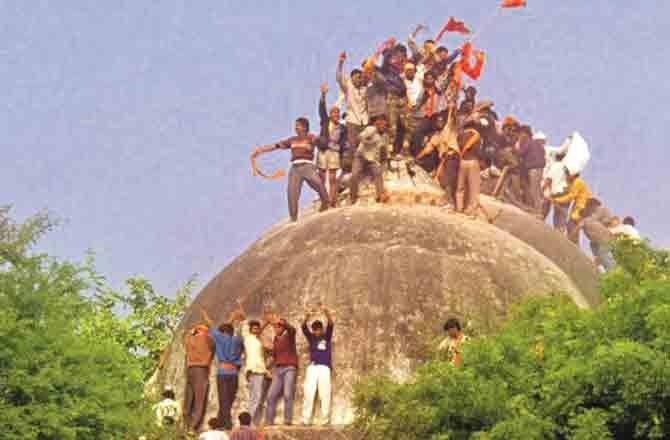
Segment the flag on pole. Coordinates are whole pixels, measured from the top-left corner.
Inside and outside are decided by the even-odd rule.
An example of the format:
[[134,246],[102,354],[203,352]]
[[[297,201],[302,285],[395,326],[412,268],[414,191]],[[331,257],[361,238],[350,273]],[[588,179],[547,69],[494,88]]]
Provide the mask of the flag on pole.
[[468,29],[464,22],[457,20],[453,17],[449,17],[448,21],[438,34],[435,39],[436,42],[440,40],[447,32],[457,32],[463,34],[468,34],[472,32]]
[[503,0],[501,4],[501,8],[511,8],[526,7],[527,5],[527,1],[525,0]]

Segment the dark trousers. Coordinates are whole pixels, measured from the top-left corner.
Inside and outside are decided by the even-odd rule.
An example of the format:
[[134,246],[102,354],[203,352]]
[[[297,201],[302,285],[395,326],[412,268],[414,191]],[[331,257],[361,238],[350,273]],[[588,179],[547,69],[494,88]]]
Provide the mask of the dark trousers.
[[424,146],[424,142],[425,138],[433,129],[432,122],[429,118],[416,118],[414,122],[415,129],[412,134],[412,139],[410,148],[412,155],[416,157],[422,150]]
[[381,166],[379,163],[367,160],[360,155],[356,155],[354,159],[352,171],[350,194],[352,203],[355,203],[358,197],[358,192],[360,180],[366,172],[372,176],[375,184],[377,197],[380,200],[384,193],[383,178],[383,174]]
[[187,375],[187,382],[185,396],[185,411],[184,418],[189,427],[194,431],[198,431],[202,423],[205,414],[209,385],[209,367],[203,367],[193,366],[188,368]]
[[445,190],[449,203],[455,206],[456,200],[456,194],[458,179],[460,159],[458,155],[452,155],[447,158],[444,166],[438,178],[441,187]]
[[324,184],[319,176],[317,168],[314,164],[307,163],[292,165],[289,173],[288,182],[288,201],[290,217],[293,221],[297,221],[298,215],[298,206],[303,180],[316,192],[320,195],[322,206],[328,206],[329,202],[328,194]]
[[223,426],[226,430],[232,429],[233,425],[231,412],[238,388],[238,375],[227,375],[217,374],[217,381],[218,396],[219,406],[218,417],[219,424]]

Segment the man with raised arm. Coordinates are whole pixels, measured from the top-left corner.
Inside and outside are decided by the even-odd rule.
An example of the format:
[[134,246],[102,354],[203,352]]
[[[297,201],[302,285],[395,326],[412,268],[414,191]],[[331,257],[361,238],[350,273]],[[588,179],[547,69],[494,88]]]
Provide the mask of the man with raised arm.
[[210,365],[214,355],[215,345],[213,338],[208,333],[208,326],[199,324],[189,329],[183,336],[183,344],[186,356],[187,370],[187,380],[184,405],[184,419],[190,429],[195,432],[199,430],[202,424],[206,410],[209,382]]
[[298,204],[303,182],[307,183],[314,191],[318,193],[321,201],[320,211],[328,210],[329,204],[328,195],[325,187],[314,164],[315,149],[323,142],[316,136],[309,133],[309,121],[302,117],[295,120],[295,129],[296,135],[281,141],[256,148],[251,156],[254,160],[258,155],[279,149],[289,149],[291,153],[291,167],[288,179],[288,202],[290,218],[294,223],[298,219]]
[[[261,339],[261,335],[269,323],[267,322],[263,325],[257,320],[248,320],[242,326],[242,333],[244,349],[246,377],[248,388],[248,403],[247,408],[252,418],[253,424],[257,426],[261,425],[262,421],[262,410],[264,402],[264,398],[270,382],[270,374],[266,366],[266,358],[265,360],[266,349]],[[241,317],[245,315],[242,302],[238,302]]]
[[358,137],[369,122],[368,103],[367,90],[368,80],[360,69],[352,69],[349,79],[345,78],[343,71],[343,65],[346,59],[346,53],[342,52],[339,56],[336,74],[337,81],[345,97],[346,107],[346,113],[345,120],[347,132],[347,140],[348,148],[342,153],[342,170],[350,173],[353,162],[353,153],[358,144]]
[[265,421],[266,425],[274,425],[276,411],[279,398],[283,396],[284,402],[284,425],[291,425],[293,416],[293,408],[298,361],[298,356],[296,346],[296,329],[285,320],[274,314],[270,314],[265,321],[271,323],[274,329],[275,333],[272,350],[274,359],[274,365],[272,371],[272,381],[268,395],[268,400]]
[[340,121],[340,110],[337,106],[333,106],[328,110],[326,104],[326,96],[328,92],[328,87],[326,83],[321,84],[321,97],[319,103],[320,127],[321,125],[320,136],[323,142],[322,147],[319,151],[317,160],[320,176],[325,186],[328,183],[330,194],[330,204],[334,209],[337,205],[338,192],[337,177],[337,173],[341,166],[341,156],[347,147],[347,137],[346,128]]
[[320,310],[327,317],[327,324],[325,328],[322,321],[316,320],[308,327],[308,322],[312,313],[307,311],[302,326],[302,331],[309,344],[310,363],[307,368],[304,386],[303,425],[309,425],[312,417],[314,403],[317,392],[320,400],[321,416],[320,424],[326,425],[330,424],[331,383],[332,353],[331,343],[334,325],[331,312],[323,305]]
[[242,320],[243,316],[237,310],[232,313],[227,321],[216,327],[205,310],[201,308],[203,319],[209,326],[209,335],[213,337],[216,345],[216,355],[218,363],[217,374],[217,384],[219,408],[217,417],[221,426],[228,431],[233,427],[231,412],[233,404],[235,400],[238,388],[238,375],[241,364],[241,358],[243,341],[241,337],[234,334],[234,327],[235,323]]

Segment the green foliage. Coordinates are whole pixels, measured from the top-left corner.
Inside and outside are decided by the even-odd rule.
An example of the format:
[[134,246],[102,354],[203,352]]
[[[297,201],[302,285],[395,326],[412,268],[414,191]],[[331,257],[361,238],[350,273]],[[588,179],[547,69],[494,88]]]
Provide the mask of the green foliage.
[[602,290],[606,301],[594,311],[580,309],[567,298],[558,296],[530,300],[518,306],[495,336],[474,338],[463,347],[463,366],[458,369],[438,358],[426,362],[407,383],[399,384],[388,378],[371,377],[356,387],[357,427],[368,432],[371,439],[560,439],[670,439],[670,260],[667,253],[651,249],[646,243],[621,240],[614,245],[619,267],[602,278]]
[[[8,217],[8,209],[3,207],[0,211],[0,350],[0,426],[1,438],[9,440],[74,440],[136,438],[140,435],[154,430],[154,417],[149,404],[143,397],[143,381],[148,371],[156,367],[161,345],[168,339],[188,300],[188,285],[174,302],[155,294],[149,283],[137,277],[129,281],[129,292],[124,294],[114,293],[94,271],[91,262],[76,264],[57,260],[41,254],[31,254],[31,247],[53,224],[46,215],[40,214],[21,224],[13,224]],[[112,313],[115,307],[129,305],[129,313],[123,316]]]

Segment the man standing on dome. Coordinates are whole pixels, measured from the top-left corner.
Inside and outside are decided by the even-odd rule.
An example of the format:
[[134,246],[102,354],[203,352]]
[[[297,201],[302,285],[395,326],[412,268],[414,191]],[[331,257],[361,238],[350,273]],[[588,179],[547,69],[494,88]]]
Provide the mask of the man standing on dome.
[[386,132],[386,117],[382,115],[374,118],[373,122],[374,126],[367,127],[361,134],[359,145],[355,153],[351,182],[350,195],[352,205],[357,203],[358,197],[358,192],[360,181],[366,173],[373,177],[376,190],[376,198],[377,202],[384,202],[388,199],[384,191],[382,159],[388,155],[388,150],[392,148]]
[[346,79],[343,73],[343,65],[346,59],[346,53],[342,52],[339,57],[336,74],[336,78],[341,90],[344,94],[346,105],[346,113],[345,120],[347,132],[347,144],[348,148],[342,153],[342,168],[344,172],[351,172],[351,168],[353,163],[353,154],[358,144],[358,137],[369,122],[367,86],[369,82],[361,70],[357,69],[353,69],[350,75],[350,79]]
[[337,206],[338,189],[337,180],[337,173],[341,166],[341,156],[346,148],[346,128],[340,121],[340,110],[336,105],[327,110],[326,103],[326,95],[328,91],[327,83],[321,84],[321,97],[319,103],[320,126],[321,125],[320,137],[322,140],[322,147],[319,151],[317,161],[318,166],[321,179],[324,185],[328,184],[330,195],[330,206],[334,208]]
[[406,127],[410,125],[409,118],[411,117],[407,99],[407,88],[401,75],[406,57],[406,49],[401,45],[396,45],[383,51],[383,61],[381,67],[375,66],[378,56],[377,52],[365,62],[364,72],[371,77],[373,82],[382,87],[386,93],[386,114],[388,118],[390,142],[395,147],[400,145],[404,154],[409,155],[410,139],[406,129],[402,140],[397,137],[401,127]]
[[546,137],[543,132],[538,132],[531,136],[527,136],[520,139],[518,145],[518,151],[522,164],[522,185],[524,197],[524,201],[531,209],[534,215],[541,217],[542,209],[542,176],[546,162],[546,153],[544,148]]
[[288,179],[288,202],[290,218],[295,223],[298,218],[298,204],[303,182],[307,183],[314,191],[318,193],[321,201],[320,211],[326,211],[329,206],[328,194],[314,163],[314,157],[315,149],[324,141],[309,132],[309,121],[302,117],[295,120],[295,129],[296,135],[281,141],[256,148],[251,156],[254,160],[258,155],[280,149],[289,149],[291,153],[291,167]]
[[476,218],[480,205],[480,199],[481,175],[480,162],[481,137],[476,128],[476,124],[471,122],[467,122],[459,131],[457,139],[459,148],[460,158],[456,196],[456,211]]

